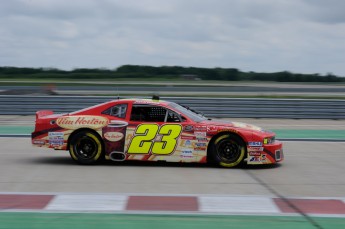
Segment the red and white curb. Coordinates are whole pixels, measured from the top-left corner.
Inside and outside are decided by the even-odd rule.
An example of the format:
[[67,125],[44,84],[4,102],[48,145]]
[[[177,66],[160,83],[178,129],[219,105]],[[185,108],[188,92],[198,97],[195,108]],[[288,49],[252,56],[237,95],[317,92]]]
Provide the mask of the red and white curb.
[[0,212],[66,212],[93,212],[91,213],[106,212],[137,213],[173,213],[184,214],[182,213],[195,214],[201,213],[208,214],[237,214],[260,215],[294,215],[298,214],[319,215],[345,217],[345,198],[280,198],[261,196],[224,196],[202,195],[137,195],[115,194],[48,194],[28,193],[26,194],[0,193]]

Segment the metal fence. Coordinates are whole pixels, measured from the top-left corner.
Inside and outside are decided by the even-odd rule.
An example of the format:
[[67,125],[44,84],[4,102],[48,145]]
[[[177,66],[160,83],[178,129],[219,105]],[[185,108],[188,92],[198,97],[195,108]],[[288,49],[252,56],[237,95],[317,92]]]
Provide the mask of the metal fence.
[[[210,117],[245,118],[278,118],[301,119],[345,119],[345,100],[306,99],[264,99],[248,98],[244,99],[238,98],[202,98],[180,97],[161,97],[161,99],[172,101],[191,107],[201,112]],[[34,115],[37,110],[52,110],[56,113],[61,113],[74,111],[104,102],[115,99],[115,97],[105,96],[5,96],[0,96],[0,115]]]

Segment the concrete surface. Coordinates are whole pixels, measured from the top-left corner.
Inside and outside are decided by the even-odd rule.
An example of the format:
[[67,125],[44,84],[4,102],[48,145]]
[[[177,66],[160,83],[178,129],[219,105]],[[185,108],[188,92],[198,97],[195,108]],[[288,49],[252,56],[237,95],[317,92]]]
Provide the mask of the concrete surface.
[[145,163],[121,163],[107,162],[101,165],[93,166],[84,166],[76,165],[70,158],[67,151],[56,151],[49,149],[32,147],[29,138],[0,138],[1,148],[0,153],[0,192],[65,192],[110,193],[197,194],[254,195],[300,197],[345,197],[345,180],[343,176],[345,169],[343,165],[345,158],[345,143],[291,142],[284,142],[285,161],[281,165],[275,166],[248,166],[232,169],[217,168],[204,165],[186,164],[169,164],[163,163],[159,164]]
[[[248,166],[232,169],[216,168],[204,165],[176,164],[128,163],[117,163],[109,162],[96,166],[78,166],[71,160],[67,151],[55,151],[50,149],[38,148],[31,146],[30,138],[0,138],[0,192],[79,192],[122,193],[205,194],[248,195],[262,195],[305,196],[326,197],[330,196],[345,197],[345,180],[342,176],[345,172],[343,164],[345,160],[345,142],[284,142],[285,161],[280,166]],[[261,119],[231,119],[261,126],[267,129],[340,130],[345,130],[345,122],[341,120],[293,120]],[[33,126],[35,116],[0,116],[0,126]]]

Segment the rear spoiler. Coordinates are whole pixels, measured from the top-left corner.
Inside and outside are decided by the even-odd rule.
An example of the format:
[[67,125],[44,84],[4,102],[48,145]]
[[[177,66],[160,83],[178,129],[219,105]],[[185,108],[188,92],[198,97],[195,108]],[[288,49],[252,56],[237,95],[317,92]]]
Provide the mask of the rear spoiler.
[[54,114],[55,113],[51,110],[39,110],[41,111],[37,111],[36,114],[36,120],[40,118],[45,116]]

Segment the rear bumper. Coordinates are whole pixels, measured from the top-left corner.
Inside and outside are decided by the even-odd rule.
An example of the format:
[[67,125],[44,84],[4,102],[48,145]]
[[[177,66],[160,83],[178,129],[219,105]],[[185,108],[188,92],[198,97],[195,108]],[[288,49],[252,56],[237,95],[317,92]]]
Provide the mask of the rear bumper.
[[247,150],[247,164],[274,164],[278,162],[280,162],[284,160],[284,155],[283,150],[282,143],[276,140],[273,144],[265,145],[262,147],[248,147]]
[[67,148],[67,137],[65,137],[63,132],[43,132],[45,133],[39,132],[32,132],[31,137],[31,141],[33,146],[39,147],[52,148],[58,150],[66,150]]

